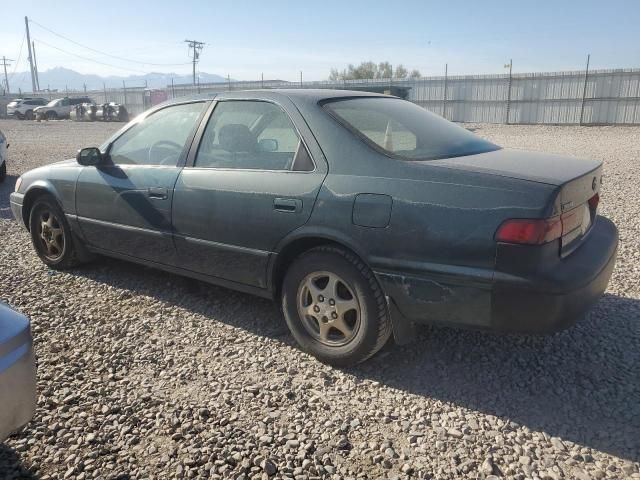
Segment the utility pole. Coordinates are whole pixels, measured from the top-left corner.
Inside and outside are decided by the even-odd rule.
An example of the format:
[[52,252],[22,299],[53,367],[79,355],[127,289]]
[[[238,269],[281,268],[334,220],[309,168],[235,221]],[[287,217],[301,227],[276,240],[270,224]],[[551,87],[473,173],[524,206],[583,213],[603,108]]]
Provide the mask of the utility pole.
[[32,45],[30,37],[28,17],[26,15],[25,18],[26,34],[27,40],[29,57],[28,58],[30,64],[32,84],[32,91],[35,92],[37,91],[36,79],[34,70],[34,66],[32,50]]
[[40,91],[39,78],[37,63],[37,59],[35,47],[35,41],[32,42],[33,54],[34,67],[36,82],[36,87],[38,91]]
[[[508,90],[507,94],[506,117],[506,124],[510,124],[510,115],[511,101],[512,79],[512,59],[510,59],[510,63],[508,65],[509,69]],[[506,64],[505,67],[507,66]]]
[[8,79],[7,70],[7,66],[9,66],[8,62],[14,61],[10,59],[7,59],[4,55],[2,58],[3,63],[5,80],[6,90],[7,94],[11,93],[10,92],[10,89]]
[[447,98],[448,76],[448,62],[445,66],[444,84],[443,89],[443,112],[442,114],[443,118],[446,118]]
[[193,85],[196,86],[196,65],[199,60],[200,54],[202,50],[205,43],[203,42],[192,40],[185,40],[189,47],[190,55],[192,56],[193,68]]
[[590,58],[590,54],[588,54],[587,59],[585,74],[583,88],[581,107],[579,125],[583,125],[584,110],[586,95],[588,80],[589,66]]

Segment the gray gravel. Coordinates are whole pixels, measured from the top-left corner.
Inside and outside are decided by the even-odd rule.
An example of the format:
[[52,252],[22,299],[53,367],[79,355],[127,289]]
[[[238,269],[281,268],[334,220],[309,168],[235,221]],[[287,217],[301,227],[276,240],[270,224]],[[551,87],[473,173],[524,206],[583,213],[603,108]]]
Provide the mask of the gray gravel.
[[0,478],[229,478],[238,479],[387,478],[640,479],[640,177],[640,128],[604,127],[471,126],[480,134],[503,145],[604,159],[606,171],[601,211],[616,221],[622,233],[618,264],[608,292],[587,319],[568,331],[545,337],[502,335],[437,328],[423,328],[416,343],[405,347],[390,346],[360,367],[341,371],[321,364],[296,349],[276,306],[264,300],[106,258],[66,274],[48,270],[32,252],[28,236],[9,217],[8,196],[17,175],[31,167],[72,156],[77,148],[101,142],[118,125],[0,121],[11,144],[8,182],[0,190],[0,301],[8,301],[32,317],[39,367],[39,404],[34,421],[0,448]]

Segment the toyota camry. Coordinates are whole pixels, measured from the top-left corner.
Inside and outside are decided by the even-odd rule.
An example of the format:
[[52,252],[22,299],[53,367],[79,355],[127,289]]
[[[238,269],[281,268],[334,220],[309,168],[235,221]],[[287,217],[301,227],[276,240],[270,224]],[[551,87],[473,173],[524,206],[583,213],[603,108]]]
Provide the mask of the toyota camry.
[[602,176],[602,162],[502,148],[414,104],[394,97],[361,92],[303,89],[229,92],[210,97],[178,98],[143,113],[100,146],[81,149],[76,159],[50,164],[21,175],[10,201],[15,218],[29,230],[36,253],[49,267],[66,270],[99,254],[120,258],[280,301],[286,321],[301,348],[327,363],[342,366],[364,361],[378,351],[392,335],[400,344],[413,338],[416,324],[431,323],[506,331],[544,333],[566,328],[582,316],[604,292],[614,267],[618,238],[615,224],[598,214]]

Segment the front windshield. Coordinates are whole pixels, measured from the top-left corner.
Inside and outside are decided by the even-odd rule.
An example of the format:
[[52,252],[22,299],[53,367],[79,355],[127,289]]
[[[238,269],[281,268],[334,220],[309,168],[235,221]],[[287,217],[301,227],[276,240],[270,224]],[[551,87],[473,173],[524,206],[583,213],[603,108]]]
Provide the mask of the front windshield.
[[49,102],[46,106],[48,107],[52,107],[57,105],[59,101],[59,99],[55,99],[57,100],[53,100]]
[[408,160],[429,160],[477,154],[496,150],[500,147],[477,136],[463,128],[410,102],[395,98],[383,97],[366,97],[362,98],[339,99],[327,102],[323,106],[335,117],[376,149],[388,155]]

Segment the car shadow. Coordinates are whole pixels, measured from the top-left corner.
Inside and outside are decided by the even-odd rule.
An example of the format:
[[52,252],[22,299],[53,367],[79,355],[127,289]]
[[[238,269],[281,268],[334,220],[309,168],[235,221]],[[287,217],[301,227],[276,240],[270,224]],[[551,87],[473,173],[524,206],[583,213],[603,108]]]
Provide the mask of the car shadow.
[[18,176],[14,175],[7,175],[4,181],[0,185],[0,219],[9,219],[14,218],[10,208],[10,195],[14,190],[15,186]]
[[[345,371],[362,380],[372,380],[423,399],[436,400],[501,418],[537,431],[633,461],[640,461],[640,336],[640,300],[606,294],[585,319],[569,330],[548,336],[534,336],[471,331],[442,327],[422,327],[412,344],[400,347],[390,342],[383,351],[366,362]],[[289,345],[293,344],[280,310],[273,302],[175,275],[137,266],[126,262],[104,258],[73,272],[90,279],[133,291],[261,336],[270,337]]]
[[6,478],[24,480],[35,480],[39,478],[32,470],[24,466],[18,453],[13,449],[2,443],[0,443],[0,478]]

